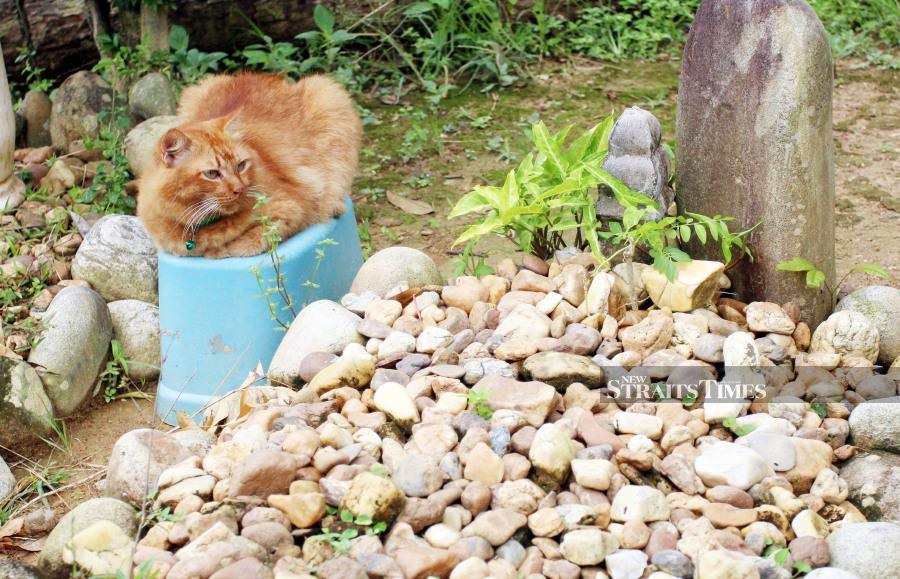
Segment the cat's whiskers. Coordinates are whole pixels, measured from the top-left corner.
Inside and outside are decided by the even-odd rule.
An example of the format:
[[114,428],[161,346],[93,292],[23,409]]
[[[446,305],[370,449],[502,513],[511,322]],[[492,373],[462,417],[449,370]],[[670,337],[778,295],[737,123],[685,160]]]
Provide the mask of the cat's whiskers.
[[[221,206],[218,200],[214,198],[207,198],[202,202],[201,206],[190,215],[188,221],[185,223],[182,234],[183,239],[193,239],[197,229],[204,220],[218,212]],[[190,237],[187,236],[190,231]]]
[[182,222],[194,212],[201,208],[209,202],[210,198],[205,198],[186,207],[177,218],[176,222]]

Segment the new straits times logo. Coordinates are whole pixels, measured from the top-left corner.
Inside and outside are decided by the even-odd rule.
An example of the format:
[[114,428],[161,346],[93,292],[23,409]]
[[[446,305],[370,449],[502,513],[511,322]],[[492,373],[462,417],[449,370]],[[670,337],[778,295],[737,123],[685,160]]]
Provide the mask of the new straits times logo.
[[721,381],[710,379],[699,379],[694,382],[674,383],[654,382],[651,377],[644,375],[626,375],[608,380],[607,384],[608,394],[617,401],[639,401],[668,399],[673,400],[704,400],[708,402],[733,402],[751,400],[764,400],[767,394],[765,383],[761,376],[752,374],[746,378],[734,380],[727,377]]

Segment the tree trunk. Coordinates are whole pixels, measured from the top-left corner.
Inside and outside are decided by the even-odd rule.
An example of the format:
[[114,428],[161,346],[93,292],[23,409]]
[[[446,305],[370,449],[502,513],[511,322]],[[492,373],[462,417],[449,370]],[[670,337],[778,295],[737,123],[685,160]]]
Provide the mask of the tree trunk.
[[99,54],[103,57],[109,56],[105,51],[100,40],[102,36],[112,36],[112,27],[110,23],[110,7],[107,0],[86,0],[85,4],[88,11],[88,19],[91,29],[92,38]]
[[142,3],[140,12],[141,41],[153,52],[168,52],[169,48],[168,38],[169,30],[168,8],[161,3],[155,6],[146,3]]
[[15,147],[16,126],[12,102],[5,69],[4,59],[0,57],[0,212],[11,204],[11,196],[24,193],[25,187],[23,183],[14,173],[14,163],[13,159]]

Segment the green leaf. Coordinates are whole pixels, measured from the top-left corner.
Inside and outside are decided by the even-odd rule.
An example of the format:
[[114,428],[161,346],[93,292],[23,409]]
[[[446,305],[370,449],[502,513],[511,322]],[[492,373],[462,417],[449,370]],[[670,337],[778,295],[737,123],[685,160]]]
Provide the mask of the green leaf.
[[773,558],[777,565],[782,566],[788,561],[789,553],[788,549],[783,548],[776,551]]
[[687,225],[680,225],[678,229],[679,233],[682,243],[688,243],[690,239],[691,235],[691,228]]
[[545,124],[542,121],[532,126],[532,134],[534,143],[536,147],[547,159],[558,175],[564,175],[567,167],[557,144],[556,140],[551,137]]
[[179,25],[172,25],[170,28],[168,40],[170,48],[175,52],[187,50],[189,43],[189,36],[185,28]]
[[795,272],[801,272],[814,270],[817,268],[811,262],[801,257],[795,257],[789,260],[781,262],[777,264],[777,270]]
[[346,523],[352,523],[354,518],[353,514],[350,511],[346,510],[342,510],[339,515],[341,520],[342,521]]
[[[458,201],[449,214],[448,218],[453,219],[469,213],[477,212],[494,207],[491,200],[496,201],[496,197],[500,190],[495,187],[476,186],[473,190],[466,194]],[[487,196],[490,192],[491,197]]]
[[881,279],[888,280],[892,279],[892,275],[881,265],[873,263],[865,263],[861,264],[858,264],[852,268],[852,271],[857,272],[864,273]]
[[707,233],[705,228],[702,223],[694,223],[694,230],[698,238],[702,244],[705,244],[707,240]]
[[812,568],[809,563],[802,561],[798,561],[793,564],[793,568],[802,573],[808,573],[812,572]]
[[479,238],[492,233],[499,231],[503,226],[502,222],[495,216],[488,218],[481,222],[474,224],[465,230],[453,243],[454,246],[464,243],[469,240]]
[[624,207],[635,206],[645,206],[654,209],[658,209],[658,204],[652,199],[638,192],[631,189],[618,179],[602,169],[594,167],[583,162],[581,166],[597,179],[598,183],[604,184],[610,188],[619,203]]
[[673,247],[669,247],[665,249],[665,253],[676,262],[688,262],[693,261],[689,254],[678,248]]
[[326,6],[322,4],[317,4],[314,10],[313,17],[318,28],[327,36],[331,35],[334,29],[334,23],[335,21],[334,16]]
[[826,277],[823,271],[816,269],[814,269],[806,272],[806,283],[807,287],[817,289],[821,288],[824,284],[826,280]]

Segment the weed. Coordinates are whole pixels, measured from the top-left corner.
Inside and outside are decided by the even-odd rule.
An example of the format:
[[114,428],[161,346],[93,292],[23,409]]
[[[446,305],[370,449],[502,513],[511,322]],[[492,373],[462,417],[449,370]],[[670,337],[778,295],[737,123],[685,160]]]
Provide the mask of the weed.
[[111,358],[98,378],[93,395],[95,396],[102,392],[105,403],[109,403],[124,396],[126,392],[130,387],[131,383],[127,375],[128,371],[128,361],[126,360],[122,351],[121,344],[116,338],[111,341]]
[[312,300],[312,291],[321,287],[316,282],[318,272],[326,255],[325,248],[331,246],[338,245],[338,242],[328,237],[317,242],[315,253],[315,263],[309,279],[305,280],[301,285],[307,289],[306,299],[302,307],[306,307]]
[[373,250],[372,237],[370,229],[370,221],[367,219],[362,219],[357,226],[358,235],[360,239],[361,251],[363,259],[368,259]]
[[795,257],[789,260],[780,262],[777,266],[777,270],[805,274],[805,283],[808,288],[826,291],[830,297],[832,309],[836,304],[840,289],[849,276],[856,273],[861,273],[885,280],[890,280],[894,277],[881,265],[873,263],[856,264],[839,279],[833,288],[827,283],[826,274],[813,263],[803,257]]
[[179,84],[193,84],[211,72],[218,71],[220,62],[228,55],[223,52],[215,52],[207,53],[189,47],[189,35],[183,27],[174,24],[170,29],[169,36],[170,51],[169,56],[169,65],[175,73],[174,78]]
[[681,402],[684,407],[689,407],[695,403],[698,397],[698,393],[694,391],[689,391],[682,397]]
[[52,415],[52,409],[47,409],[50,416],[49,418],[51,430],[55,437],[55,440],[41,436],[41,440],[50,447],[65,455],[71,454],[71,443],[68,430],[67,425],[64,419]]
[[18,51],[20,53],[15,57],[15,62],[22,65],[21,73],[29,90],[35,90],[47,93],[51,89],[52,85],[51,81],[43,77],[45,69],[34,64],[34,58],[36,55],[36,51],[27,47],[20,47]]
[[494,273],[494,269],[486,264],[483,255],[476,254],[474,250],[474,242],[469,241],[458,255],[448,261],[453,268],[453,275],[457,277],[464,275],[472,275],[477,277],[481,277]]
[[473,412],[485,420],[489,420],[493,415],[493,411],[488,402],[489,396],[487,392],[477,391],[470,389],[467,393],[467,404]]
[[754,427],[750,425],[739,425],[736,419],[732,417],[728,417],[723,420],[723,426],[728,429],[732,431],[736,436],[740,437],[745,436],[751,433],[754,429]]
[[56,468],[51,462],[44,466],[39,466],[40,470],[32,469],[28,475],[20,479],[17,488],[23,489],[0,501],[0,527],[6,524],[8,520],[16,516],[22,507],[26,505],[34,496],[43,497],[48,493],[62,486],[72,477],[72,473],[63,469]]

